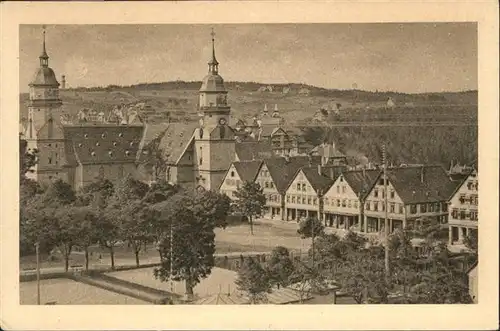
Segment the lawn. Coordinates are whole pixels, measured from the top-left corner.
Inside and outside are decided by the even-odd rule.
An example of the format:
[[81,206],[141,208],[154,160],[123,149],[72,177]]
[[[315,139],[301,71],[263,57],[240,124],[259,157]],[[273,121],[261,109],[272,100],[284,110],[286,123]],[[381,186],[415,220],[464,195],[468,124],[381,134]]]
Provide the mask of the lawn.
[[[254,235],[250,235],[250,228],[248,224],[236,225],[230,226],[225,229],[216,229],[216,253],[221,254],[233,252],[269,252],[275,247],[280,245],[288,248],[294,251],[304,251],[308,249],[310,240],[306,239],[302,240],[297,234],[295,225],[291,224],[279,225],[255,222],[254,227]],[[110,266],[110,256],[108,250],[97,246],[90,247],[90,265],[94,268],[105,268]],[[135,257],[133,251],[125,245],[115,247],[115,265],[135,265]],[[159,263],[159,256],[153,245],[148,245],[147,249],[140,251],[140,264]],[[47,255],[41,255],[40,259],[41,263],[41,268],[62,268],[64,265],[64,260],[61,255],[57,254],[53,257],[53,260],[49,260]],[[28,269],[36,267],[36,260],[35,256],[25,256],[20,258],[20,266],[21,270]],[[73,252],[70,257],[70,265],[84,265],[84,256],[83,252]]]

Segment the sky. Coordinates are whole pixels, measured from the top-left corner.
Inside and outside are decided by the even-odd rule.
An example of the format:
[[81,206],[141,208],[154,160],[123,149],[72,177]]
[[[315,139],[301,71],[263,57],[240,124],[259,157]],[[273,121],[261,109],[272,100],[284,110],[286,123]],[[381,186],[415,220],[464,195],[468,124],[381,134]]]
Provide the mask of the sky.
[[[46,40],[49,63],[59,79],[65,73],[68,87],[120,85],[178,80],[193,81],[201,80],[207,72],[207,65],[211,52],[211,28],[215,29],[215,45],[220,74],[227,81],[253,81],[265,83],[302,83],[333,89],[349,89],[354,86],[362,90],[394,91],[412,93],[471,90],[477,88],[477,25],[473,23],[417,23],[339,24],[289,24],[189,25],[185,24],[143,25],[46,25]],[[38,57],[41,53],[43,27],[39,25],[20,25],[20,91],[27,92],[29,83],[39,65]]]

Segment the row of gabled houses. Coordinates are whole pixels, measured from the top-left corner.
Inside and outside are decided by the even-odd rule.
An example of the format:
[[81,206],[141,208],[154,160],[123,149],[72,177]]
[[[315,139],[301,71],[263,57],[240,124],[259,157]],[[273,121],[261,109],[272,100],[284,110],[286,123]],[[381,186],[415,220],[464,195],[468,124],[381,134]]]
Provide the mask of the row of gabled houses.
[[[296,221],[311,216],[318,217],[328,227],[347,229],[367,233],[383,232],[386,211],[383,172],[379,169],[349,170],[344,164],[324,164],[320,157],[295,156],[297,157],[273,157],[265,159],[233,162],[223,180],[219,190],[235,200],[235,192],[244,181],[256,182],[260,184],[266,197],[265,217],[287,221]],[[390,232],[411,225],[417,225],[427,219],[435,219],[440,223],[449,225],[449,244],[462,243],[465,237],[472,231],[477,231],[478,218],[477,209],[478,202],[477,193],[477,170],[473,169],[459,179],[453,178],[442,166],[425,165],[421,166],[391,167],[387,169],[387,214],[389,221]]]

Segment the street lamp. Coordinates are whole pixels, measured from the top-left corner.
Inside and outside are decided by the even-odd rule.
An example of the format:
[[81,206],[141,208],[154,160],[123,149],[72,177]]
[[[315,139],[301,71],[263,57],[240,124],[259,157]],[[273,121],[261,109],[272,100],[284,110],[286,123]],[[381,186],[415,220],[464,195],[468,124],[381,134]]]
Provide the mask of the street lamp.
[[36,266],[37,284],[37,305],[40,305],[40,267],[39,248],[39,244],[38,240],[35,244],[36,252]]

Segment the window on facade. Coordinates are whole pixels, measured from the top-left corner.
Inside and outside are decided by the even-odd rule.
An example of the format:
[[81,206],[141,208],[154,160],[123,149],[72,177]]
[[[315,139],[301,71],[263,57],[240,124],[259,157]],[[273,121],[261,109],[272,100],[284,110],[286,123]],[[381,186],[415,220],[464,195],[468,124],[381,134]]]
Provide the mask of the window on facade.
[[268,182],[266,180],[265,184],[265,188],[269,188]]
[[365,207],[365,209],[369,211],[370,209],[370,202],[366,202]]
[[457,219],[458,219],[458,213],[459,213],[458,209],[454,208],[452,211],[452,218]]
[[461,196],[460,194],[459,200],[460,204],[465,204],[466,199],[466,195],[462,194]]
[[395,213],[395,205],[396,204],[392,203],[390,205],[390,211],[391,213]]
[[404,213],[404,208],[403,204],[399,204],[399,213],[402,214]]
[[342,199],[342,207],[346,207],[347,206],[347,202],[345,198],[343,201]]
[[383,190],[381,191],[382,197],[383,198],[385,198],[385,190]]
[[416,204],[412,204],[410,207],[410,214],[416,214],[417,212],[417,206]]
[[298,187],[296,188],[298,192],[299,191],[301,190],[301,184],[299,183],[298,182],[296,186]]
[[317,198],[314,198],[313,201],[313,205],[317,205]]
[[291,202],[294,203],[296,202],[295,196],[291,196]]
[[290,201],[290,197],[288,194],[286,197],[286,202],[289,203]]
[[348,207],[351,208],[352,204],[351,200],[348,200]]
[[377,198],[378,196],[378,189],[374,189],[374,197]]
[[358,202],[356,201],[354,201],[354,208],[356,208],[357,210],[358,206]]
[[380,202],[381,206],[381,211],[385,211],[385,203],[384,202]]
[[390,192],[390,198],[393,199],[395,198],[395,193],[392,189]]
[[342,193],[345,193],[346,191],[346,186],[342,186]]
[[377,211],[378,211],[378,203],[379,202],[375,201],[373,207],[375,208],[372,210]]
[[337,204],[337,207],[340,207],[341,203],[340,199],[338,199],[336,200]]
[[424,203],[420,205],[420,212],[422,213],[426,213],[427,211],[427,205]]
[[52,157],[48,157],[48,163],[51,164],[52,164]]
[[337,186],[337,193],[340,193],[340,186]]
[[477,221],[478,219],[478,215],[477,211],[471,211],[470,214],[470,220]]
[[302,191],[305,192],[306,190],[306,185],[304,182],[302,185]]
[[428,209],[429,212],[434,212],[435,210],[435,208],[434,204],[429,204]]
[[234,171],[231,171],[231,172],[230,176],[233,177],[234,177],[234,173],[235,175]]
[[310,206],[311,202],[311,197],[308,197],[307,200],[307,204],[309,204]]
[[466,218],[466,211],[463,209],[460,210],[460,215],[459,213],[460,217],[458,217],[462,220],[465,220]]
[[302,197],[302,204],[306,204],[306,197]]

